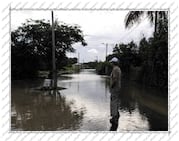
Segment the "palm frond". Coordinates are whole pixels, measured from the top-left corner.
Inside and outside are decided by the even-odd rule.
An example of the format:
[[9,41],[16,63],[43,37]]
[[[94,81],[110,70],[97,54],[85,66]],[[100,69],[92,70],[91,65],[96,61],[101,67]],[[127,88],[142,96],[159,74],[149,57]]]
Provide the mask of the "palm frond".
[[133,24],[137,22],[138,24],[140,22],[141,18],[141,17],[144,13],[144,11],[131,11],[126,15],[125,22],[125,26],[126,28],[130,28]]
[[154,20],[155,18],[155,11],[147,11],[147,16],[152,24],[156,21]]
[[161,19],[163,19],[163,20],[168,18],[167,15],[168,17],[168,12],[166,11],[160,11],[158,12]]

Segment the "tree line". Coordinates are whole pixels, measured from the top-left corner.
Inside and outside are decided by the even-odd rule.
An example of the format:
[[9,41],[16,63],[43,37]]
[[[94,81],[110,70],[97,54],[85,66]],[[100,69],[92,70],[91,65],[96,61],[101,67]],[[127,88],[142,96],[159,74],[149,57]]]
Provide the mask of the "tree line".
[[[131,28],[136,22],[138,23],[142,21],[144,15],[146,15],[154,26],[154,31],[153,36],[147,39],[144,36],[140,41],[138,45],[132,41],[126,44],[117,42],[113,50],[113,54],[107,56],[107,62],[95,62],[87,65],[91,67],[95,67],[99,74],[110,74],[111,69],[112,69],[110,64],[108,61],[114,56],[119,58],[122,71],[125,77],[130,77],[135,70],[138,74],[137,81],[150,85],[168,89],[168,18],[168,13],[165,11],[131,11],[126,15],[125,24],[126,28]],[[15,30],[11,32],[11,75],[12,79],[20,79],[38,77],[38,70],[51,70],[52,66],[52,29],[51,25],[49,21],[41,20],[34,20],[30,19],[23,24]],[[55,35],[56,57],[56,64],[58,70],[63,69],[64,66],[67,66],[77,62],[77,58],[68,58],[66,55],[67,52],[74,52],[75,50],[72,45],[79,42],[84,46],[88,45],[87,44],[84,39],[84,35],[79,25],[71,25],[56,21],[55,22]]]
[[[154,24],[154,30],[153,37],[151,37],[147,39],[144,37],[141,39],[138,45],[132,41],[131,42],[126,44],[122,43],[117,43],[113,49],[113,54],[107,56],[107,61],[109,61],[112,57],[116,57],[119,58],[120,65],[125,78],[126,77],[131,77],[132,74],[133,76],[133,71],[134,71],[139,74],[138,75],[135,79],[140,82],[151,86],[155,86],[161,88],[168,89],[168,19],[167,14],[169,14],[165,11],[131,11],[126,15],[125,24],[126,28],[130,28],[133,24],[137,22],[137,23],[141,22],[144,14],[149,18],[151,23]],[[105,73],[109,74],[111,69],[111,65],[107,62],[103,62],[105,63],[99,63],[97,67],[97,72],[100,74],[105,74]],[[108,70],[106,73],[105,69],[107,65]]]
[[[51,70],[52,66],[52,28],[49,21],[41,20],[33,20],[31,19],[26,21],[27,22],[23,24],[15,30],[11,32],[11,63],[12,79],[20,79],[37,77],[38,73],[38,70]],[[69,59],[66,55],[67,52],[73,52],[76,50],[71,46],[75,43],[79,42],[83,45],[81,46],[86,46],[87,44],[84,39],[84,36],[82,31],[78,25],[71,25],[63,23],[59,23],[58,21],[55,21],[55,35],[56,57],[56,61],[57,69],[59,70],[63,68],[65,66],[72,63],[76,63],[77,62],[77,58],[73,58]]]

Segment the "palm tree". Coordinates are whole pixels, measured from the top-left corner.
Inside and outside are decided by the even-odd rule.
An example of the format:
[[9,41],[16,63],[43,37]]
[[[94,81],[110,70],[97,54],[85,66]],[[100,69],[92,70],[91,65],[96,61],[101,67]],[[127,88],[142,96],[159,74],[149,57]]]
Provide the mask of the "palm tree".
[[152,24],[154,24],[154,33],[155,33],[159,32],[157,31],[158,25],[160,21],[164,22],[167,18],[168,14],[167,11],[131,11],[126,15],[125,22],[125,26],[126,28],[130,28],[134,23],[140,23],[142,19],[142,17],[145,13],[146,14]]

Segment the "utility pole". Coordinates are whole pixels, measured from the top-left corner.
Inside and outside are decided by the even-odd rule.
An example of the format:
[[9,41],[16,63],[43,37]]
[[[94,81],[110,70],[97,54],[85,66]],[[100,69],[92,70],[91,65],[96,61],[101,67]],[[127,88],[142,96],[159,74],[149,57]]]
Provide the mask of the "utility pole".
[[[108,49],[108,43],[106,43],[106,61],[107,63],[107,59]],[[105,69],[105,73],[106,75],[108,71],[108,67],[106,65]]]
[[78,65],[80,61],[80,53],[78,51]]
[[78,51],[78,70],[80,73],[80,53]]
[[107,63],[107,59],[108,49],[108,43],[106,43],[106,61]]
[[108,43],[101,43],[105,45],[106,49],[105,61],[107,61],[108,48]]
[[98,62],[98,56],[96,56],[96,62]]
[[54,24],[54,16],[53,18],[54,14],[53,16],[53,11],[51,12],[52,14],[52,74],[53,78],[52,83],[52,89],[56,90],[57,88],[57,78],[56,65],[56,61],[55,54],[56,50],[55,43],[55,39]]
[[[106,56],[105,61],[107,62],[108,49],[108,43],[101,43],[104,44],[106,47]],[[109,73],[108,72],[108,68],[109,67],[105,66],[105,74]]]

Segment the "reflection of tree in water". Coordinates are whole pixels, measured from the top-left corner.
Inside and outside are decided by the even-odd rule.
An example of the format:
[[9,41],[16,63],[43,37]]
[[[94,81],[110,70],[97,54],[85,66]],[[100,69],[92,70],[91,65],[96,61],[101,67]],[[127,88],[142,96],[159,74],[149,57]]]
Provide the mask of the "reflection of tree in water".
[[168,129],[168,115],[163,115],[159,113],[152,110],[146,106],[144,106],[140,104],[138,106],[140,114],[143,115],[145,115],[145,118],[146,116],[150,124],[148,125],[150,125],[150,129],[148,130],[157,131],[167,131]]
[[82,111],[76,111],[72,110],[73,103],[71,102],[67,102],[65,98],[66,97],[58,96],[54,96],[34,95],[28,95],[16,94],[16,95],[12,97],[12,106],[14,106],[16,111],[16,116],[12,118],[12,124],[15,124],[15,129],[30,130],[75,130],[79,128],[83,118],[84,113],[83,109]]
[[139,113],[147,118],[150,124],[150,130],[157,131],[167,131],[168,129],[168,115],[167,104],[165,104],[165,99],[163,99],[155,97],[155,101],[150,95],[146,95],[144,96],[140,95],[140,98],[138,95],[137,97]]
[[168,130],[168,120],[167,99],[156,96],[158,91],[153,91],[149,90],[146,88],[141,87],[137,85],[127,84],[129,85],[123,87],[121,91],[120,98],[120,109],[123,110],[128,111],[130,114],[137,108],[142,118],[147,118],[148,121],[150,126],[150,130],[157,131],[164,131]]
[[133,110],[134,112],[136,104],[135,96],[131,93],[133,93],[131,88],[130,90],[128,87],[123,87],[121,90],[119,101],[120,101],[120,109],[123,110],[127,111],[131,114]]

